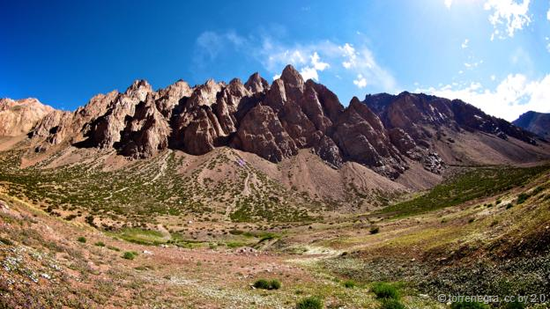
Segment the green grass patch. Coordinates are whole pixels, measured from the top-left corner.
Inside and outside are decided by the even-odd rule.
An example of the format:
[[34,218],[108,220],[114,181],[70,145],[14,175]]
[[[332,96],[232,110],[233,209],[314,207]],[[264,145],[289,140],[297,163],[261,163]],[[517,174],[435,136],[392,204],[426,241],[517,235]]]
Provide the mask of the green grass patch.
[[535,177],[546,171],[550,170],[550,165],[525,168],[501,167],[484,167],[474,169],[456,176],[441,183],[425,194],[409,200],[389,206],[381,210],[380,213],[393,214],[397,217],[404,217],[428,212],[451,206],[455,206],[474,199],[491,196],[504,192],[513,188],[524,184]]
[[304,298],[299,301],[296,306],[296,309],[322,309],[324,305],[321,299],[317,297],[313,296],[305,298]]
[[386,299],[382,301],[382,306],[379,308],[384,309],[406,309],[405,305],[403,305],[400,301],[393,299]]
[[355,281],[353,280],[347,280],[343,282],[343,286],[346,288],[355,288],[357,285]]
[[373,284],[372,288],[372,292],[376,295],[377,298],[382,299],[391,299],[398,300],[400,296],[399,293],[398,289],[393,285],[388,283],[382,282],[378,282]]
[[123,253],[122,258],[129,260],[134,260],[136,256],[137,258],[138,253],[134,251],[126,251],[128,252],[124,252],[124,255]]
[[78,242],[85,243],[87,242],[87,239],[84,237],[78,237],[77,240]]
[[164,244],[167,242],[163,237],[162,233],[158,231],[141,229],[137,228],[125,228],[116,232],[110,233],[110,235],[132,243],[144,245],[155,245]]
[[98,242],[97,242],[93,245],[100,247],[105,247],[105,243],[104,243],[100,241]]

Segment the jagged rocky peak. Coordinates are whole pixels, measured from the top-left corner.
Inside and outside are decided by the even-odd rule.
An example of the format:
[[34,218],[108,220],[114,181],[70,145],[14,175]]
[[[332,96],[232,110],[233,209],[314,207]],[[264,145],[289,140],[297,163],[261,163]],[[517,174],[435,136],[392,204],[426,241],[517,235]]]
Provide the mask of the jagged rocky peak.
[[216,83],[213,79],[209,79],[205,84],[195,87],[188,104],[193,107],[198,106],[210,106],[216,102],[217,94],[221,91],[223,84],[221,83]]
[[290,88],[295,88],[299,90],[299,91],[303,91],[305,82],[303,78],[299,72],[291,65],[287,65],[284,69],[281,75],[280,79],[284,81],[285,85]]
[[153,90],[150,84],[145,80],[137,80],[132,83],[132,84],[125,92],[126,95],[133,98],[137,98],[140,101],[144,101],[146,98],[148,94],[153,92]]
[[262,93],[268,90],[269,90],[269,83],[263,78],[262,78],[258,72],[256,72],[250,76],[245,85],[246,88],[253,93]]
[[427,170],[439,174],[446,166],[437,151],[439,134],[446,131],[461,132],[465,130],[481,131],[501,137],[512,136],[524,141],[530,141],[532,135],[504,121],[486,115],[474,107],[463,102],[405,92],[398,95],[382,94],[367,96],[363,102],[354,97],[346,108],[340,102],[337,96],[326,87],[311,80],[305,82],[297,70],[289,64],[271,85],[257,73],[252,74],[244,84],[237,77],[227,84],[210,80],[193,88],[182,80],[155,92],[146,81],[137,80],[123,93],[113,92],[92,98],[88,104],[73,113],[63,112],[52,113],[42,119],[35,128],[32,141],[41,152],[59,144],[115,150],[122,155],[137,159],[151,157],[168,148],[181,150],[194,155],[202,155],[218,147],[231,147],[253,153],[274,163],[295,155],[299,149],[309,149],[330,165],[338,168],[347,161],[356,162],[390,178],[396,178],[410,167],[411,161],[419,161]]

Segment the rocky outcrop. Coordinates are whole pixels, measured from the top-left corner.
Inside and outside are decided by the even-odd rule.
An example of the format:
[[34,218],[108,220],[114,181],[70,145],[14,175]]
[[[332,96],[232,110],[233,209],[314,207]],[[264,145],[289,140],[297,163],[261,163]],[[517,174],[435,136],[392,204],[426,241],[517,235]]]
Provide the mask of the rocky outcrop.
[[126,123],[126,127],[122,133],[120,145],[117,146],[123,155],[135,158],[146,158],[156,155],[159,151],[168,148],[168,138],[171,132],[170,127],[166,119],[156,105],[152,94],[149,94],[146,99],[137,105],[132,120]]
[[0,136],[15,136],[27,134],[41,119],[54,110],[52,107],[43,104],[36,99],[32,98],[18,100],[6,99],[0,99]]
[[394,178],[404,171],[407,167],[405,163],[392,143],[380,119],[369,108],[354,97],[349,106],[340,117],[339,121],[335,125],[334,139],[342,151],[345,158],[349,160],[358,162],[373,168],[376,171],[387,176]]
[[291,137],[286,131],[271,107],[259,104],[250,111],[243,119],[232,145],[245,151],[255,153],[264,158],[271,161],[279,162],[284,158],[297,154],[298,148]]
[[408,168],[411,161],[421,162],[427,170],[439,174],[445,167],[445,163],[437,153],[433,140],[443,134],[441,130],[476,130],[502,137],[511,136],[530,142],[530,134],[501,120],[487,116],[475,108],[460,101],[451,101],[431,96],[403,93],[397,96],[382,94],[367,97],[363,103],[355,97],[346,109],[340,102],[337,96],[324,86],[311,80],[305,81],[293,66],[287,66],[282,73],[271,85],[257,73],[252,74],[244,84],[237,78],[226,84],[209,80],[205,84],[191,87],[182,80],[155,92],[146,81],[135,81],[123,94],[116,91],[92,98],[88,104],[72,113],[56,111],[50,112],[35,127],[31,135],[36,151],[47,151],[57,145],[72,145],[76,147],[92,147],[109,151],[115,150],[122,155],[135,159],[151,157],[168,148],[181,150],[194,155],[202,155],[217,147],[228,146],[254,153],[274,163],[295,155],[301,149],[309,149],[334,168],[338,168],[347,161],[360,163],[387,177],[396,178]]

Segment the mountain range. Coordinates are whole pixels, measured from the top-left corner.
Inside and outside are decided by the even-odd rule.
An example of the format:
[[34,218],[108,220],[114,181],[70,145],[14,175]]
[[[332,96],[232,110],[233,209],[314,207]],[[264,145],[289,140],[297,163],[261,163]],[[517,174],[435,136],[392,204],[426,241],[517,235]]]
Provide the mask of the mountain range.
[[31,151],[27,155],[45,157],[68,147],[112,151],[129,159],[145,159],[154,157],[168,149],[179,150],[192,155],[203,155],[221,147],[228,147],[255,154],[264,159],[276,163],[297,155],[300,149],[308,149],[332,168],[339,169],[347,162],[354,162],[364,166],[389,179],[396,180],[407,171],[420,166],[429,173],[442,174],[447,166],[481,164],[523,164],[549,158],[548,143],[536,135],[504,120],[489,116],[479,109],[462,101],[406,92],[395,95],[385,94],[367,95],[363,102],[354,97],[345,108],[336,95],[326,87],[311,80],[305,81],[290,64],[271,85],[255,72],[244,84],[237,78],[227,83],[211,81],[192,87],[182,80],[156,92],[144,79],[136,81],[124,92],[115,91],[94,96],[86,105],[73,112],[55,110],[32,99],[17,101],[3,99],[0,103],[0,133],[5,136],[13,136],[28,132]]

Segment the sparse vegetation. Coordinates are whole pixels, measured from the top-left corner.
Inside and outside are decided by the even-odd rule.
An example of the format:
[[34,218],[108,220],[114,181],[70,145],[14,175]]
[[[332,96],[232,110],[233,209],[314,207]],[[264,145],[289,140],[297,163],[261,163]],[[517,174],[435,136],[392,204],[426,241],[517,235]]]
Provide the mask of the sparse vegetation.
[[323,303],[321,299],[317,297],[313,296],[309,297],[308,297],[301,300],[297,303],[296,309],[322,309],[323,307]]
[[105,243],[104,243],[100,241],[98,242],[97,242],[93,245],[100,247],[105,247]]
[[343,286],[347,288],[355,288],[357,284],[356,283],[354,280],[347,280],[343,282]]
[[82,237],[78,237],[77,240],[78,242],[82,243],[86,243],[87,241],[87,239],[86,238],[81,236]]
[[377,226],[372,226],[369,231],[371,235],[372,234],[378,234],[380,232],[380,228]]
[[398,217],[404,217],[436,210],[442,208],[457,205],[478,198],[492,196],[503,192],[517,186],[524,184],[531,179],[550,169],[550,165],[545,165],[527,168],[512,168],[492,167],[476,168],[447,180],[443,183],[436,186],[426,194],[420,196],[410,200],[389,206],[381,210],[381,213],[393,214]]
[[382,306],[379,308],[384,309],[406,309],[405,305],[404,305],[399,301],[395,299],[386,299],[382,301]]
[[397,288],[393,285],[388,283],[382,282],[378,282],[372,285],[372,291],[376,296],[377,298],[382,299],[391,299],[398,300],[399,298],[399,292]]
[[451,305],[451,309],[489,309],[490,307],[488,305],[476,302],[457,302],[452,304]]
[[137,252],[131,251],[126,251],[122,256],[122,258],[129,260],[134,260],[137,255],[138,255]]
[[253,285],[254,287],[258,289],[271,290],[276,290],[280,288],[281,286],[281,284],[279,280],[275,279],[270,280],[262,279],[258,279]]

